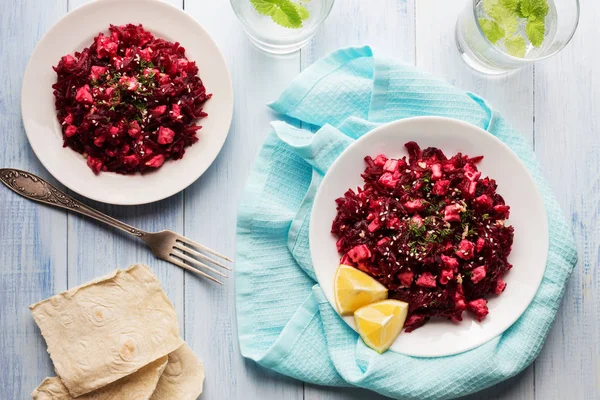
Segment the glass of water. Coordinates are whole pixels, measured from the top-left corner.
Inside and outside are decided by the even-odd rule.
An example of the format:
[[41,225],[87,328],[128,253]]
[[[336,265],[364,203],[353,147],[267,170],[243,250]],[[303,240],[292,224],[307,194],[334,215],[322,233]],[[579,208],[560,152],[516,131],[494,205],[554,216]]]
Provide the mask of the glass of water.
[[460,15],[456,27],[456,42],[461,56],[466,63],[477,71],[488,74],[503,74],[519,68],[525,65],[554,55],[567,45],[574,34],[578,24],[580,11],[578,0],[469,0],[467,6]]
[[288,54],[298,50],[309,42],[331,11],[334,0],[284,0],[280,2],[271,2],[248,0],[230,0],[233,10],[242,23],[243,29],[252,43],[264,51],[274,54]]

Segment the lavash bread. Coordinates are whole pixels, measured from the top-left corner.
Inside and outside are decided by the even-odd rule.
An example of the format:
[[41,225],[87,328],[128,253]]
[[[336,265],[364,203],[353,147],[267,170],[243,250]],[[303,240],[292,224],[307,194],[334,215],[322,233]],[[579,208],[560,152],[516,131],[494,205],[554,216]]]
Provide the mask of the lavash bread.
[[196,400],[198,396],[202,393],[204,378],[204,367],[192,350],[187,344],[185,344],[168,356],[168,363],[159,381],[151,400]]
[[[138,371],[106,386],[77,398],[77,400],[115,400],[119,399],[136,400],[149,400],[155,391],[159,380],[168,363],[168,357],[164,356],[138,370]],[[58,377],[46,378],[32,394],[32,400],[72,400],[74,399]]]
[[152,362],[173,352],[185,342],[180,338],[175,310],[162,289],[159,282],[146,265],[134,265],[125,270],[118,270],[109,275],[77,287],[30,306],[31,312],[45,339],[57,374],[72,397],[78,397],[103,387],[135,372]]

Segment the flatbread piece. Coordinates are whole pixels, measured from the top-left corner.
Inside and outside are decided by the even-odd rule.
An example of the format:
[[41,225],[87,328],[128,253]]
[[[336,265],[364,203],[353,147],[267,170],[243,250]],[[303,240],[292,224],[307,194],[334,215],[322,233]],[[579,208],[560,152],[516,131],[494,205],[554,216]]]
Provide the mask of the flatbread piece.
[[[135,400],[149,400],[154,392],[158,382],[167,364],[168,357],[164,356],[142,368],[136,372],[97,390],[81,396],[76,400],[118,400],[122,399]],[[32,400],[72,400],[74,399],[58,377],[46,378],[32,394]]]
[[203,366],[201,362],[187,344],[184,344],[174,352],[168,355],[168,363],[159,381],[155,392],[150,400],[196,400],[202,392],[205,375]]
[[147,266],[135,265],[125,270],[118,270],[107,276],[77,287],[30,306],[31,312],[45,339],[56,372],[73,397],[77,397],[103,387],[137,371],[144,366],[178,349],[184,343],[180,337],[175,310],[162,289],[160,283]]

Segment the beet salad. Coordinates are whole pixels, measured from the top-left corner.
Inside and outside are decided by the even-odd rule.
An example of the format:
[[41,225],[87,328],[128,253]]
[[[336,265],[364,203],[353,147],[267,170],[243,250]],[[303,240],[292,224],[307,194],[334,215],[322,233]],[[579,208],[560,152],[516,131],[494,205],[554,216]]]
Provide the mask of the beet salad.
[[407,142],[405,146],[409,154],[408,159],[388,159],[383,153],[374,159],[369,156],[365,158],[366,168],[363,174],[364,186],[356,192],[350,188],[337,202],[337,215],[333,223],[332,232],[338,239],[337,248],[342,257],[341,264],[351,265],[372,276],[388,288],[390,298],[405,301],[410,305],[405,327],[407,333],[421,326],[432,317],[443,317],[457,322],[462,320],[463,311],[471,312],[480,322],[488,313],[486,296],[501,294],[507,285],[502,278],[512,266],[507,260],[513,241],[513,227],[504,224],[509,215],[509,208],[502,197],[496,191],[497,185],[493,179],[481,176],[476,166],[483,156],[471,158],[459,153],[449,158],[439,149],[432,147],[422,150],[416,142]]
[[64,145],[82,154],[87,160],[87,164],[96,174],[105,171],[127,174],[157,169],[167,160],[183,158],[186,148],[198,141],[196,134],[201,127],[194,122],[206,116],[202,107],[210,97],[197,73],[198,69],[195,63],[186,58],[184,48],[178,44],[155,37],[140,25],[129,24],[124,26],[110,26],[108,35],[99,32],[90,46],[72,55],[63,56],[56,67],[57,81],[53,86],[58,120],[62,127]]

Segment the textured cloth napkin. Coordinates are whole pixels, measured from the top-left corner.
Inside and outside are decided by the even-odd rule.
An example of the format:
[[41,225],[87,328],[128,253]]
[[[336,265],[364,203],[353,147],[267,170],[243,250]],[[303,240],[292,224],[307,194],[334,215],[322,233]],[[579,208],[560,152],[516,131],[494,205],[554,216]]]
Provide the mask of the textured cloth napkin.
[[[298,76],[271,107],[285,116],[286,122],[272,122],[273,133],[267,138],[249,178],[241,203],[238,219],[236,281],[236,301],[239,337],[242,354],[263,366],[297,379],[320,385],[363,387],[397,399],[442,399],[458,397],[484,389],[518,373],[531,363],[538,354],[555,316],[569,276],[576,262],[576,253],[572,236],[559,207],[543,177],[535,156],[525,139],[480,98],[455,88],[397,60],[374,58],[370,47],[342,49],[317,62]],[[322,177],[336,157],[354,140],[382,123],[420,115],[446,116],[462,120],[487,130],[507,144],[527,166],[543,197],[549,222],[550,250],[544,278],[534,300],[517,322],[500,336],[477,348],[460,354],[441,358],[415,358],[388,351],[381,355],[365,346],[360,338],[337,314],[327,301],[315,278],[308,245],[308,227],[312,203]]]

